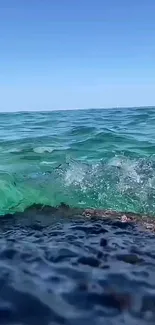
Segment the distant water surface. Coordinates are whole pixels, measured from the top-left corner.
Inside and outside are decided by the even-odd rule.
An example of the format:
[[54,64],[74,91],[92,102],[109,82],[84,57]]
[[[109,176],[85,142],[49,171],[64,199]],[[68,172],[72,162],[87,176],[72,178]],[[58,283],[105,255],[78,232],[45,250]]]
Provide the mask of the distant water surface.
[[21,211],[33,203],[41,203],[55,206],[62,201],[73,206],[108,208],[119,210],[150,213],[154,213],[155,197],[155,108],[137,108],[131,109],[78,110],[73,111],[35,112],[5,114],[0,114],[0,215],[9,212]]

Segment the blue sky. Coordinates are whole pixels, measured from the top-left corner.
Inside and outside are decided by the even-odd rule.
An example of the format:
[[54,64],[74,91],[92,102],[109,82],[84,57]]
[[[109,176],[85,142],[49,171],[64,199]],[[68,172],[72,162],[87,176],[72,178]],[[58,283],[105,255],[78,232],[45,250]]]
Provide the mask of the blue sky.
[[0,111],[29,110],[43,110],[100,107],[133,106],[155,105],[155,0],[0,0]]

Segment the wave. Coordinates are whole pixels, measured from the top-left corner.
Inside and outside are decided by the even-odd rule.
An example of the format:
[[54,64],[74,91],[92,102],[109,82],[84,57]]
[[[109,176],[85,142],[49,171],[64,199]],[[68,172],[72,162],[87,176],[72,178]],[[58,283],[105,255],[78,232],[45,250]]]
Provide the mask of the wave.
[[[88,208],[87,207],[107,209],[113,209],[119,211],[128,211],[155,215],[155,162],[154,157],[146,158],[131,158],[123,156],[115,156],[103,159],[99,162],[94,162],[90,163],[82,161],[68,159],[67,163],[63,163],[56,167],[52,167],[54,162],[47,161],[41,162],[39,166],[31,166],[27,169],[18,173],[10,173],[0,172],[0,215],[22,211],[27,207],[34,204],[39,204],[56,206],[63,202],[71,206]],[[39,150],[48,149],[44,147]]]

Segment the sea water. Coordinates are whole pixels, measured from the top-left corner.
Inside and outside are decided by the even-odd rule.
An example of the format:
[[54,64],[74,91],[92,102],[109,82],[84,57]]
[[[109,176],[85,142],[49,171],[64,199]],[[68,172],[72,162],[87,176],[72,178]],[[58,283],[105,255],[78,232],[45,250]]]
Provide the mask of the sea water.
[[[45,209],[41,212],[37,209],[37,204],[54,207],[58,206],[63,202],[71,207],[111,209],[124,212],[128,211],[155,216],[155,108],[100,109],[65,111],[41,112],[5,113],[0,114],[0,248],[0,324],[41,324],[122,324],[155,323],[155,282],[154,278],[155,262],[154,234],[142,231],[135,226],[116,222],[109,223],[100,219],[96,220],[87,220],[82,216],[61,217],[56,218],[53,212]],[[32,206],[36,207],[25,214],[26,209]],[[39,223],[35,220],[39,216]]]

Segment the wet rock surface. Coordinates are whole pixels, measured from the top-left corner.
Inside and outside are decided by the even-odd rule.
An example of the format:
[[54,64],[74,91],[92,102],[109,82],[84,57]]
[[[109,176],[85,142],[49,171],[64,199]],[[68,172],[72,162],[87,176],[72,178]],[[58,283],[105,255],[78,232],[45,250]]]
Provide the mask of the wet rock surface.
[[79,213],[66,215],[60,212],[59,217],[54,209],[46,208],[41,211],[36,208],[22,214],[13,216],[7,216],[1,219],[0,226],[0,324],[18,324],[28,325],[65,324],[70,325],[97,324],[155,324],[155,234],[150,231],[146,231],[136,224],[108,218],[86,218]]

